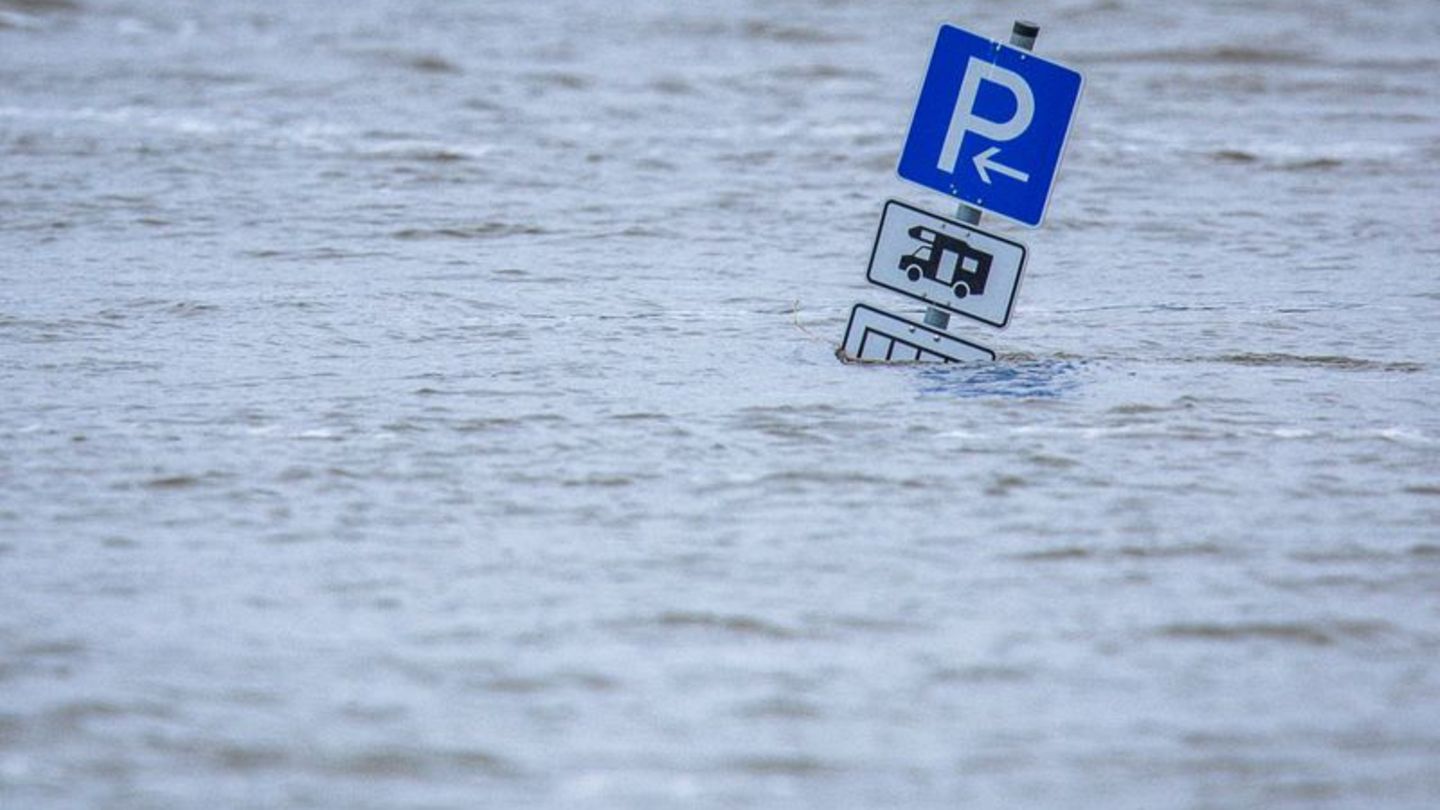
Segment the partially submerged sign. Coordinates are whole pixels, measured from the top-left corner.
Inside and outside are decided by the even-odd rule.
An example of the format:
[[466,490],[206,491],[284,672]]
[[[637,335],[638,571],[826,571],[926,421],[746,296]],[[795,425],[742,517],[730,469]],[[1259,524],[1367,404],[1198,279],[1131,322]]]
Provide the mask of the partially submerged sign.
[[851,313],[842,348],[844,359],[877,362],[951,363],[983,361],[994,361],[996,354],[989,349],[917,323],[888,314],[863,304],[856,304]]
[[1042,221],[1083,82],[1079,73],[1029,53],[1040,30],[1036,23],[1015,21],[1009,46],[948,25],[941,26],[897,169],[899,177],[962,200],[955,220],[891,199],[884,206],[867,273],[867,281],[928,303],[924,326],[859,303],[852,311],[839,355],[844,360],[871,362],[945,363],[995,360],[995,352],[944,332],[952,312],[1001,329],[1009,323],[1027,255],[1024,244],[976,228],[982,209],[1034,227]]
[[957,198],[973,206],[1033,227],[1041,223],[1083,83],[1080,73],[1022,50],[946,24],[940,29],[897,170],[900,177]]
[[1023,244],[991,234],[970,225],[935,215],[894,199],[885,203],[866,278],[872,283],[911,296],[933,306],[998,327],[1006,327],[1011,315],[1027,253]]

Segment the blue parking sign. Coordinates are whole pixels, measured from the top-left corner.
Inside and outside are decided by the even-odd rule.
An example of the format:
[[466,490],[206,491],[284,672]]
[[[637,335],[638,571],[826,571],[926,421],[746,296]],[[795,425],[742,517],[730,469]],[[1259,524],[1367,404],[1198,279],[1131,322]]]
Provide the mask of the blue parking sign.
[[957,198],[973,206],[1035,228],[1042,220],[1083,82],[1079,72],[1021,50],[945,24],[940,29],[897,170],[902,178]]

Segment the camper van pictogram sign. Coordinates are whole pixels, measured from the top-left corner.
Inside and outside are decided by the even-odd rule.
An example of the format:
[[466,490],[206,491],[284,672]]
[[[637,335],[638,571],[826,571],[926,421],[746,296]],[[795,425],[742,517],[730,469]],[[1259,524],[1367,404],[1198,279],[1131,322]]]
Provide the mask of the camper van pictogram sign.
[[957,221],[943,218],[894,199],[885,203],[867,274],[869,282],[923,301],[930,305],[1001,328],[1009,323],[1027,253],[1024,245]]

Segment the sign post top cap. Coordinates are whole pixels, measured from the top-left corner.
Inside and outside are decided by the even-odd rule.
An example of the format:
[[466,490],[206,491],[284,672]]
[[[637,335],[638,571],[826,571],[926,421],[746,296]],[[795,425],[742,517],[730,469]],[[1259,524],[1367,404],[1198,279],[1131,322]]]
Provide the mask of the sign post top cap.
[[1039,31],[1039,25],[1033,22],[1022,20],[1018,20],[1013,23],[1012,34],[1032,39],[1037,38]]

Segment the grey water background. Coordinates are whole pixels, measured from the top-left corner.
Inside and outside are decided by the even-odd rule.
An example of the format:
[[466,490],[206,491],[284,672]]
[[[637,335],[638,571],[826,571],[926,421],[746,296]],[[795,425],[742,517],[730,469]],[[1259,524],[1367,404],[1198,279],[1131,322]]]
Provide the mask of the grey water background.
[[[559,807],[1431,808],[1440,804],[1440,235],[1440,7],[1430,0],[1257,2],[542,2],[0,0],[0,808]],[[945,20],[1003,39],[1016,16],[1041,23],[1037,52],[1084,71],[1088,83],[1045,228],[1031,231],[986,218],[1032,256],[1011,328],[954,325],[1002,354],[995,365],[922,369],[843,366],[832,354],[856,300],[915,317],[913,302],[864,284],[864,266],[883,200],[895,196],[943,213],[954,206],[893,176],[895,162],[937,24]]]

